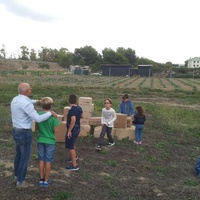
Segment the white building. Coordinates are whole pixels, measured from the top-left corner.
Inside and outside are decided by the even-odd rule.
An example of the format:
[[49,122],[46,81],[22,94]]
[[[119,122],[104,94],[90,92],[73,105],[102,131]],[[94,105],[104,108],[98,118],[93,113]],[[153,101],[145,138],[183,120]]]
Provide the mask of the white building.
[[188,61],[187,66],[187,68],[200,68],[200,57],[193,57],[195,58],[191,58],[186,61]]

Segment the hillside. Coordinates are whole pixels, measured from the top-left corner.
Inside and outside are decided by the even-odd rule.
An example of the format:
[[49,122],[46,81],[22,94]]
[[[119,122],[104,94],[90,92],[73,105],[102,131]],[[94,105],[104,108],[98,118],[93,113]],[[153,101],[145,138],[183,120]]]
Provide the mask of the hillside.
[[[5,71],[20,70],[24,69],[21,67],[24,65],[28,66],[27,70],[41,70],[43,69],[39,68],[39,65],[38,64],[42,62],[37,61],[33,61],[17,60],[11,60],[8,59],[4,60],[0,60],[0,71]],[[63,69],[58,63],[46,62],[44,62],[49,64],[49,70],[63,70]]]

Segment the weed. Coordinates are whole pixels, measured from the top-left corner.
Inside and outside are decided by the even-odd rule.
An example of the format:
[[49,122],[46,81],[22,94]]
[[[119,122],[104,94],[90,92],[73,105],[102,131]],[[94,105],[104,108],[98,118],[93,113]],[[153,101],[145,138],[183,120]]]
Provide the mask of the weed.
[[6,164],[3,162],[4,163],[0,163],[0,167],[3,168],[5,168]]
[[72,198],[72,193],[70,192],[57,192],[54,197],[54,200],[67,200],[71,198]]
[[150,156],[147,160],[150,162],[155,162],[157,160],[156,156]]
[[33,158],[35,160],[39,159],[38,158],[38,154],[34,153],[32,155],[31,153],[31,158]]
[[166,142],[158,142],[154,144],[155,148],[160,149],[166,148],[168,146],[164,143]]
[[187,179],[187,181],[185,183],[187,186],[194,187],[199,185],[199,182],[197,180]]
[[117,161],[113,160],[107,160],[106,163],[110,166],[116,167],[117,165]]
[[156,166],[155,169],[157,173],[164,173],[166,170],[164,167],[160,166]]
[[192,158],[196,158],[197,156],[197,154],[193,152],[191,152],[189,156]]
[[145,148],[141,147],[137,150],[141,153],[142,153],[146,152]]
[[118,197],[119,195],[119,190],[112,187],[111,187],[109,191],[109,195],[110,199],[112,197]]

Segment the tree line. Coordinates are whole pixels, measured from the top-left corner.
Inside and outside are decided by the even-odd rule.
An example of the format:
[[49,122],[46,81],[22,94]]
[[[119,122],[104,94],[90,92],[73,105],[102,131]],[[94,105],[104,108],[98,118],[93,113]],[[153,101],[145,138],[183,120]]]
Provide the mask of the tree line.
[[[53,49],[45,47],[41,47],[41,49],[36,52],[36,50],[32,49],[29,50],[29,48],[25,46],[20,46],[20,53],[16,59],[22,60],[39,61],[50,62],[54,62],[58,63],[61,67],[65,68],[69,68],[71,65],[90,66],[92,72],[99,72],[101,64],[129,64],[133,66],[133,68],[137,68],[138,65],[142,65],[149,64],[153,65],[153,69],[154,73],[158,73],[166,71],[173,66],[171,62],[164,63],[158,63],[146,58],[136,56],[135,50],[128,48],[119,47],[115,50],[109,48],[105,48],[102,50],[102,54],[98,53],[96,49],[91,46],[87,46],[75,49],[74,52],[69,52],[67,48]],[[0,59],[6,59],[6,52],[5,47],[3,44],[0,50]]]

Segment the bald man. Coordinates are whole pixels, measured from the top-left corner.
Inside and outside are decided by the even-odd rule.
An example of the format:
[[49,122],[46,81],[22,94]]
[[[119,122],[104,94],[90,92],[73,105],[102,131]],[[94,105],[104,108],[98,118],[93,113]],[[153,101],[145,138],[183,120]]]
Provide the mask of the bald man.
[[19,93],[16,97],[15,96],[11,102],[11,109],[13,129],[12,134],[14,139],[16,143],[16,152],[14,162],[14,175],[17,182],[16,183],[16,187],[19,188],[25,188],[34,186],[35,185],[27,183],[25,180],[29,158],[30,156],[32,140],[32,123],[33,119],[36,122],[41,122],[46,120],[52,115],[56,117],[57,115],[54,111],[50,111],[42,115],[38,115],[37,111],[34,108],[34,104],[38,101],[34,100],[32,100],[28,97],[31,95],[32,89],[28,83],[21,83],[18,87],[18,93]]

